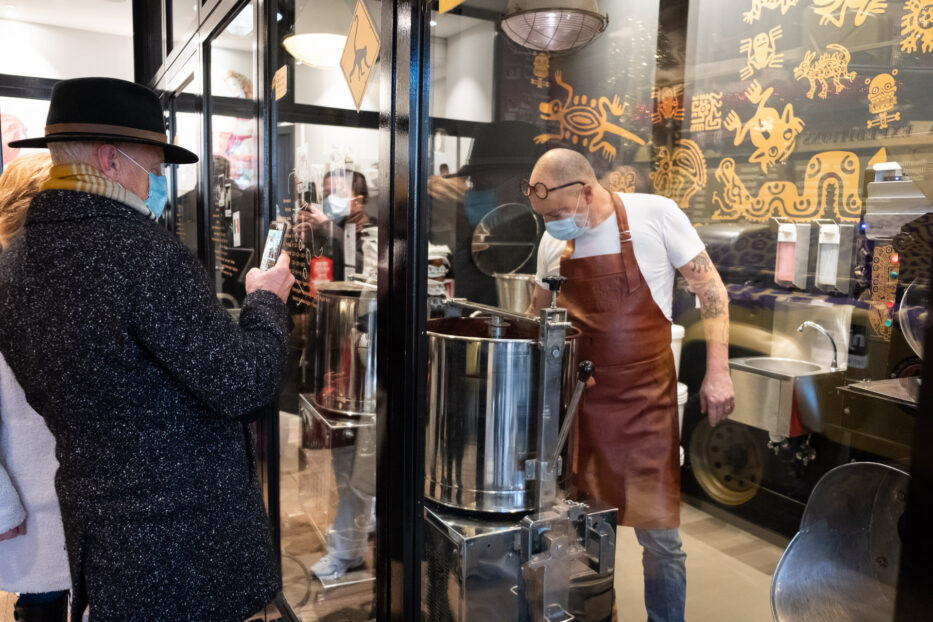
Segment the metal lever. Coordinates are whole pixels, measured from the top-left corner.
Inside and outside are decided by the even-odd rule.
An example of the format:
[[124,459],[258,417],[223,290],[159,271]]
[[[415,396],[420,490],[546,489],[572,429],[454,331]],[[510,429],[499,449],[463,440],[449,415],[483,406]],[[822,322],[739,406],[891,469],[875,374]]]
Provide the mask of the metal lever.
[[552,295],[551,308],[556,308],[557,304],[557,298],[560,290],[567,277],[557,275],[550,275],[543,277],[542,281],[547,285]]
[[575,417],[576,411],[584,389],[588,381],[595,371],[595,366],[591,361],[587,360],[578,364],[578,380],[575,386],[566,414],[563,424],[560,430],[556,445],[554,454],[548,459],[548,467],[549,471],[553,471],[556,467],[558,458],[562,452],[567,440],[572,422]]

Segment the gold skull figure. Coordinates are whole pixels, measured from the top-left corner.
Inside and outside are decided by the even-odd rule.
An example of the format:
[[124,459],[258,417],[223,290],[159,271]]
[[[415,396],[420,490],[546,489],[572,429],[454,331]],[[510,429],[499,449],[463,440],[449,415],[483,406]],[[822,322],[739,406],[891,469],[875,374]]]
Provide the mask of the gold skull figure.
[[870,104],[869,108],[870,114],[877,114],[889,111],[894,108],[897,103],[896,93],[897,89],[896,81],[893,76],[898,74],[896,68],[891,74],[885,73],[877,76],[870,80],[866,79],[866,83],[869,87],[867,96]]

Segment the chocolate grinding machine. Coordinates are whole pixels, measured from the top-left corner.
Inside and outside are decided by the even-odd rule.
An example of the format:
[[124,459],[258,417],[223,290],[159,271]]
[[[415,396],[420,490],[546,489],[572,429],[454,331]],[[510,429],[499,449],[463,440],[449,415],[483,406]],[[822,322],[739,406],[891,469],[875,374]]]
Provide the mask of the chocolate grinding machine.
[[[567,321],[567,311],[555,305],[562,277],[548,277],[553,303],[536,317],[451,298],[446,305],[479,317],[452,317],[428,321],[430,406],[426,424],[425,538],[424,545],[422,619],[431,622],[609,622],[613,603],[616,509],[562,499],[558,486],[562,451],[585,384],[594,371],[591,362],[581,362],[574,387],[573,337],[578,333]],[[573,386],[561,426],[559,418]]]

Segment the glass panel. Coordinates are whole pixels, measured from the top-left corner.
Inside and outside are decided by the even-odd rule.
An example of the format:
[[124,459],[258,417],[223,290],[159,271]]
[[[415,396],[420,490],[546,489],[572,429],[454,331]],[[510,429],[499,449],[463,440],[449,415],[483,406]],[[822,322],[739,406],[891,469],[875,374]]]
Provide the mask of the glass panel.
[[197,29],[198,23],[198,4],[197,0],[171,0],[171,9],[173,37],[172,49],[178,48],[184,46]]
[[[293,28],[283,27],[283,59],[288,60],[294,72],[293,99],[295,103],[350,109],[357,109],[340,65],[346,46],[352,47],[352,56],[347,56],[348,70],[355,80],[360,78],[359,72],[369,72],[375,65],[376,51],[371,34],[380,32],[380,4],[371,0],[364,3],[371,17],[371,21],[355,22],[354,17],[357,0],[329,0],[322,2],[308,2],[299,0],[289,12],[294,11],[295,18]],[[379,91],[371,84],[366,90],[361,102],[361,110],[378,111]]]
[[257,138],[258,126],[255,87],[255,57],[254,4],[249,4],[240,11],[223,31],[210,44],[210,78],[213,112],[211,120],[212,158],[208,187],[211,241],[213,252],[213,268],[218,296],[231,308],[238,309],[245,296],[244,278],[247,271],[258,264],[259,241],[257,229],[261,220],[257,184],[259,167]]
[[0,97],[0,140],[2,140],[2,163],[4,167],[20,154],[36,150],[9,147],[8,143],[16,140],[43,136],[49,104],[48,100],[40,100],[4,97]]
[[[177,198],[175,202],[175,232],[178,237],[193,253],[198,254],[200,234],[202,226],[198,208],[201,195],[201,185],[199,181],[201,166],[174,166],[177,176]],[[200,155],[202,135],[201,92],[200,81],[192,74],[192,78],[174,101],[175,113],[175,133],[174,138],[179,145]]]
[[[358,115],[342,70],[298,64],[284,46],[279,53],[288,74],[288,90],[279,100],[276,156],[279,174],[275,186],[276,218],[291,224],[286,247],[296,281],[289,304],[295,324],[287,383],[280,398],[282,564],[285,597],[301,620],[338,619],[372,619],[375,590],[374,568],[376,336],[375,270],[379,189],[379,136],[376,119]],[[298,15],[299,33],[315,25],[337,24],[337,20],[308,21],[311,15],[342,16],[338,27],[346,37],[355,3],[331,2],[279,3],[282,16]],[[362,99],[364,109],[378,109],[379,73],[373,71]],[[372,18],[362,23],[379,24],[379,4],[366,4]],[[286,16],[279,26],[286,32],[291,24]],[[374,64],[374,58],[361,58],[361,64]],[[373,39],[365,39],[371,53]]]
[[[671,3],[565,2],[562,8],[513,15],[518,4],[495,0],[432,18],[427,198],[429,218],[429,403],[426,407],[424,620],[537,619],[571,613],[581,619],[609,619],[614,585],[619,619],[646,619],[685,600],[687,619],[771,620],[773,582],[781,620],[826,618],[825,604],[842,602],[851,618],[871,608],[892,617],[899,541],[896,523],[903,512],[921,363],[918,353],[930,279],[931,140],[926,17],[920,4],[866,3],[861,13],[833,3],[703,1]],[[554,382],[530,351],[525,360],[514,342],[537,337],[541,328],[514,315],[552,302],[541,278],[551,273],[568,277],[557,303],[583,333],[566,358],[595,362],[595,386],[586,389],[553,497],[541,463],[549,459],[558,430],[547,404],[568,405],[573,382]],[[615,544],[552,499],[564,496],[588,502],[585,514],[618,507]],[[444,302],[450,294],[511,311],[499,320],[451,317],[472,313]],[[833,535],[848,528],[870,535],[842,556]],[[571,559],[555,545],[561,526],[587,553]],[[550,509],[549,539],[523,527]],[[685,593],[680,539],[689,559]],[[528,199],[522,181],[543,184]],[[807,544],[790,544],[799,530],[807,531]],[[528,244],[537,250],[521,265]]]

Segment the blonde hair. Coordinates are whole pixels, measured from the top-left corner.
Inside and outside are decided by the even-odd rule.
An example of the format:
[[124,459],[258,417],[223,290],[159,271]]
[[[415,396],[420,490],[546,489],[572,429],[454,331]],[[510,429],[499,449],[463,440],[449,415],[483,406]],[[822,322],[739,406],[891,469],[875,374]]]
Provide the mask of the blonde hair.
[[0,177],[0,247],[5,247],[8,243],[24,226],[27,208],[43,182],[48,179],[51,162],[49,154],[44,152],[19,155],[7,166]]

